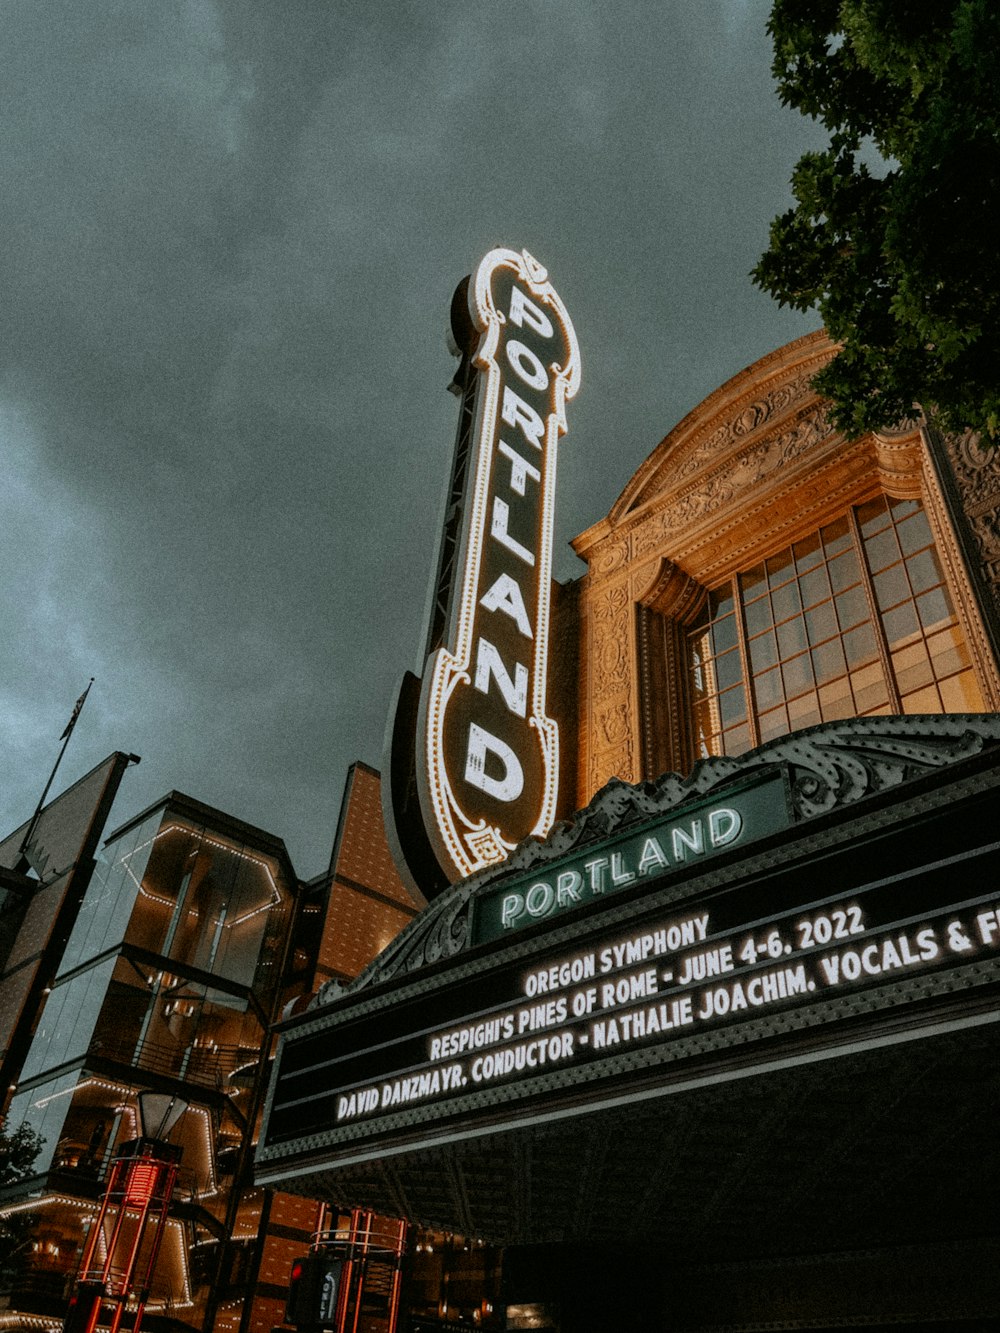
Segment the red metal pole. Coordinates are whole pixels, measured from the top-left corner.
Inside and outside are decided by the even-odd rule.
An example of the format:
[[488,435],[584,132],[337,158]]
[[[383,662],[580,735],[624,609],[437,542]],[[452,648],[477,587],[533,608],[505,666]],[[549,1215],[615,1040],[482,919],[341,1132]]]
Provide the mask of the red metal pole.
[[[94,1333],[104,1301],[114,1306],[109,1333],[118,1333],[130,1295],[138,1289],[138,1302],[132,1333],[139,1333],[167,1220],[181,1149],[159,1140],[141,1138],[121,1145],[95,1222],[86,1243],[78,1277],[78,1295],[101,1291],[79,1333]],[[72,1308],[67,1318],[67,1330],[77,1333],[76,1318],[83,1316]],[[98,1244],[103,1238],[106,1246],[105,1260],[98,1269],[96,1259]],[[147,1240],[148,1244],[142,1276],[136,1281],[136,1271]],[[126,1222],[134,1222],[134,1234],[129,1241],[125,1240]],[[120,1260],[119,1249],[127,1251]]]

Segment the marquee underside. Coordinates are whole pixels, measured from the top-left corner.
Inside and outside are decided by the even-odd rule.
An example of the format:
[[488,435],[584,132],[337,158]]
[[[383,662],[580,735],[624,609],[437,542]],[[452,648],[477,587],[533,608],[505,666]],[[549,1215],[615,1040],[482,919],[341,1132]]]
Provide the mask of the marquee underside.
[[508,1244],[556,1242],[665,1247],[679,1264],[757,1260],[799,1254],[975,1240],[1000,1199],[1000,1152],[996,1113],[1000,1100],[1000,1004],[983,1006],[980,1025],[770,1070],[566,1120],[506,1129],[501,1123],[488,1136],[388,1156],[334,1170],[315,1169],[286,1181],[286,1187],[417,1219],[425,1223]]

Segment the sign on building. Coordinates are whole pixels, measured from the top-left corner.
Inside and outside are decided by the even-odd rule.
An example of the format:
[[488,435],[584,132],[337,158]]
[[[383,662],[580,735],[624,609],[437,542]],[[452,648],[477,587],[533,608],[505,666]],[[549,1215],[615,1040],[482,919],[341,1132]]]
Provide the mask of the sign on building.
[[325,1170],[531,1124],[569,1124],[578,1115],[796,1060],[828,1058],[867,1042],[910,1040],[923,1026],[980,1020],[969,988],[992,985],[1000,974],[1000,847],[989,819],[1000,778],[997,720],[967,716],[946,718],[877,718],[832,724],[782,740],[742,758],[705,760],[688,782],[612,786],[543,847],[522,848],[508,864],[450,889],[355,983],[288,1027],[279,1053],[257,1165],[262,1181],[280,1180],[282,1169]]
[[[414,879],[415,819],[445,880],[454,881],[501,860],[528,835],[544,837],[555,819],[558,787],[559,730],[547,707],[553,516],[559,439],[567,430],[566,405],[581,382],[579,350],[571,321],[544,268],[526,251],[495,249],[484,258],[468,287],[468,311],[459,311],[457,336],[471,335],[455,467],[436,602],[440,609],[440,632],[434,630],[418,693],[413,685],[409,710],[402,699],[389,767],[390,826],[405,867]],[[412,746],[412,759],[400,777],[403,743]]]

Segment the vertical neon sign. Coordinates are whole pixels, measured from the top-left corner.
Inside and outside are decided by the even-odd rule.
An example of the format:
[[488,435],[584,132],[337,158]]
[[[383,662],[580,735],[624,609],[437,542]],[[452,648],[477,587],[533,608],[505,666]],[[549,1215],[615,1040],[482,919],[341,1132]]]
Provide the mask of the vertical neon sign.
[[502,860],[526,835],[545,836],[554,821],[558,786],[558,727],[546,711],[552,537],[558,439],[567,431],[565,405],[580,386],[580,357],[573,325],[544,268],[527,252],[496,248],[484,257],[469,288],[470,314],[479,340],[475,353],[476,409],[462,525],[458,542],[458,568],[441,645],[429,656],[423,676],[417,724],[416,781],[423,821],[435,853],[449,880],[462,877]]

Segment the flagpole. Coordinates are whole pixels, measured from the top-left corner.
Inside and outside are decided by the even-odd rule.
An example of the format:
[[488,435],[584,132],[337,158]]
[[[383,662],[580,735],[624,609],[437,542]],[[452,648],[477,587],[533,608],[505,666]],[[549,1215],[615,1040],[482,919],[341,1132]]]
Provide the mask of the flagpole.
[[92,677],[83,693],[76,702],[69,722],[61,738],[63,742],[53,768],[19,849],[18,856],[24,856],[29,843],[64,754],[76,723],[94,681]]

